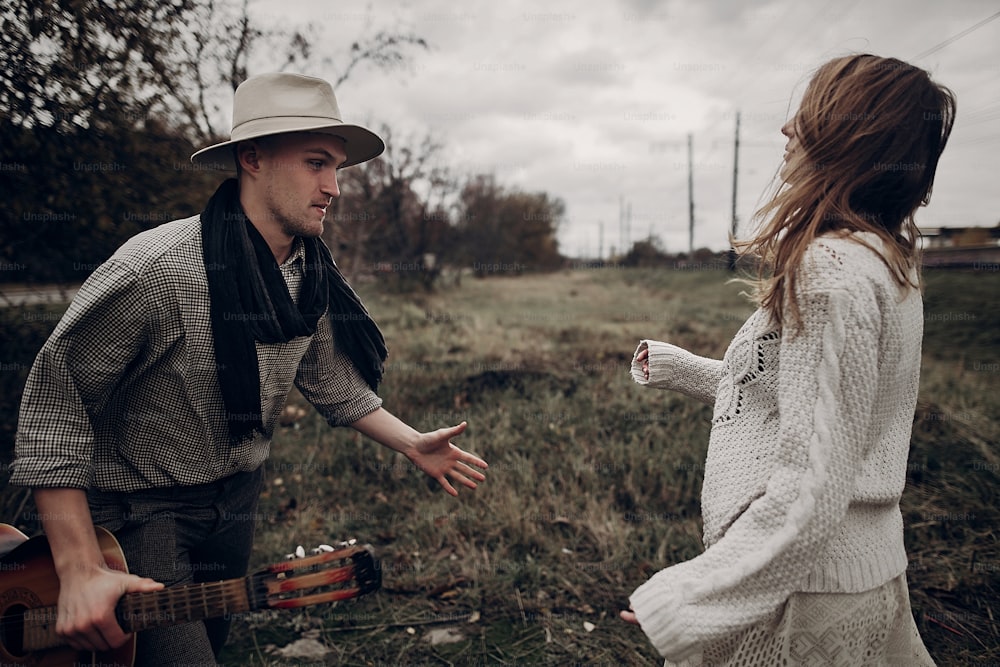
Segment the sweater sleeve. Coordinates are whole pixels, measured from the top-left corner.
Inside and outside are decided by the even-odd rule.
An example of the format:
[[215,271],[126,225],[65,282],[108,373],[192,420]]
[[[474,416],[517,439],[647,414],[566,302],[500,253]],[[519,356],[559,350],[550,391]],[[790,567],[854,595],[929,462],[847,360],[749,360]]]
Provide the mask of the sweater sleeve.
[[877,376],[877,325],[870,311],[878,312],[874,301],[858,305],[842,288],[800,294],[801,329],[782,332],[778,373],[778,441],[775,448],[773,472],[763,492],[732,523],[721,538],[698,557],[660,571],[633,592],[630,601],[641,626],[661,655],[679,661],[695,652],[702,643],[722,637],[774,616],[791,593],[800,588],[808,575],[818,552],[835,534],[847,511],[864,452]]
[[[631,369],[632,378],[636,383],[654,388],[675,390],[709,404],[714,403],[723,367],[723,361],[699,356],[672,344],[649,340],[642,340],[634,353]],[[637,355],[645,349],[649,350],[648,362],[649,370],[649,380],[645,378],[641,364],[636,361]]]

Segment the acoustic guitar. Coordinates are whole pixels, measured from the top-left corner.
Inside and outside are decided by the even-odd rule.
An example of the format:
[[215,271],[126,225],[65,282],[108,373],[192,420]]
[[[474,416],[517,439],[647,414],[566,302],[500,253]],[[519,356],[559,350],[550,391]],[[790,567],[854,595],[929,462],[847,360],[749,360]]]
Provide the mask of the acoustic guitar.
[[[123,646],[108,652],[82,652],[65,645],[55,632],[59,584],[48,542],[44,536],[29,538],[15,528],[0,523],[0,665],[28,665],[32,667],[98,666],[133,667],[135,655],[135,633],[148,629],[266,609],[289,609],[353,598],[378,590],[381,585],[381,569],[370,546],[344,542],[336,547],[323,546],[313,555],[274,564],[246,577],[212,582],[181,585],[150,592],[129,593],[123,596],[116,608],[117,621],[130,638]],[[128,571],[121,547],[110,531],[97,527],[98,541],[108,567],[124,572]]]

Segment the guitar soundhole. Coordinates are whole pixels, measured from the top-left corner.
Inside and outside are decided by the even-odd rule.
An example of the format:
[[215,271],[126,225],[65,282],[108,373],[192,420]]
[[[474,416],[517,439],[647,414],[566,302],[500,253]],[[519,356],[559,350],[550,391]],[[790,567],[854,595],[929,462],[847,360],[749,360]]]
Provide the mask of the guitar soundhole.
[[28,607],[16,604],[7,608],[0,619],[0,641],[8,654],[13,657],[25,657],[23,646],[24,615]]

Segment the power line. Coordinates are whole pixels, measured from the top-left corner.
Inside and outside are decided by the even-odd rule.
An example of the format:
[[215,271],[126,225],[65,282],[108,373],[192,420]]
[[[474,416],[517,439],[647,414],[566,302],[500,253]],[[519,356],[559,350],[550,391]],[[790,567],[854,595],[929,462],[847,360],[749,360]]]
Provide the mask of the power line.
[[[793,29],[780,29],[776,26],[768,34],[764,41],[752,52],[748,53],[740,62],[756,64],[766,55],[775,55],[772,46],[776,48],[778,55],[792,52],[804,40],[815,39],[810,30],[825,23],[821,18],[831,10],[836,11],[838,19],[842,20],[851,13],[861,0],[855,0],[846,7],[832,3],[827,3]],[[742,77],[738,70],[730,76],[726,89],[731,89],[735,86],[739,86],[730,97],[735,100],[745,99],[747,87],[759,84],[756,77]],[[779,101],[784,104],[788,101],[788,97],[782,97]],[[734,83],[732,78],[740,76],[740,82]],[[787,94],[787,90],[783,89],[780,93],[776,91],[775,94]],[[786,19],[790,16],[784,13],[782,18]],[[795,7],[806,7],[802,3]],[[803,18],[800,14],[795,18]],[[789,40],[788,35],[794,36]]]
[[925,51],[913,57],[912,60],[918,60],[934,53],[942,49],[986,24],[1000,17],[1000,11],[985,19],[965,30],[947,39]]

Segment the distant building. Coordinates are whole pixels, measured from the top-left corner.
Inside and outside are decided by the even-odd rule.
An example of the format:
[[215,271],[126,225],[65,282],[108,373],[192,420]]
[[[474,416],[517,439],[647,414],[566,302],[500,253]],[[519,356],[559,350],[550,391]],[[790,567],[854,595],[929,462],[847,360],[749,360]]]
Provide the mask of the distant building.
[[953,227],[921,228],[921,247],[923,251],[923,266],[928,267],[945,267],[964,268],[995,267],[1000,265],[1000,225],[993,227]]

